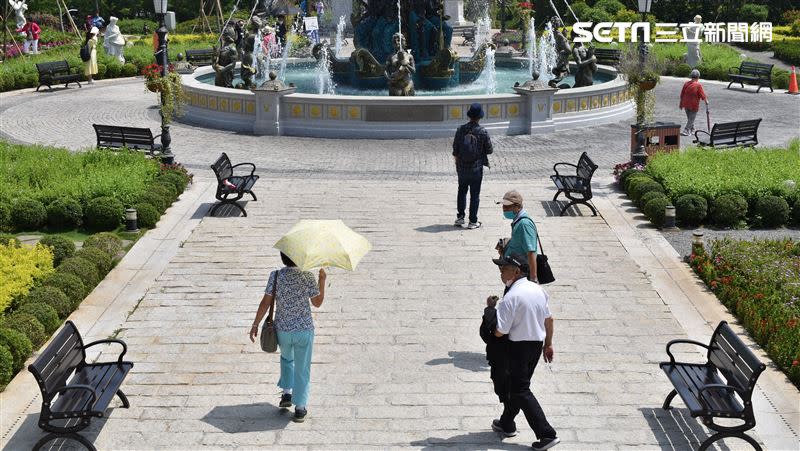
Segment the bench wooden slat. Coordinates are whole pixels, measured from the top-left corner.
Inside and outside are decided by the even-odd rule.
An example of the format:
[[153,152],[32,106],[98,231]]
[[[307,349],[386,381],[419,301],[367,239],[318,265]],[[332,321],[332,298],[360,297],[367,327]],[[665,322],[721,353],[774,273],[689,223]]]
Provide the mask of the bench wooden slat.
[[[260,176],[254,174],[255,170],[255,165],[251,163],[241,163],[234,166],[227,155],[224,151],[211,167],[217,179],[216,199],[220,201],[210,210],[209,215],[212,216],[222,205],[229,204],[239,209],[246,218],[247,214],[245,209],[236,202],[246,194],[250,194],[254,200],[257,200],[252,188]],[[251,170],[249,175],[234,175],[234,168],[243,165],[250,166]],[[235,186],[229,186],[226,182],[227,182]]]
[[93,124],[97,138],[97,147],[112,148],[121,148],[126,147],[133,150],[147,150],[150,156],[161,149],[161,144],[155,142],[155,138],[149,128],[143,128],[123,126],[117,126],[97,124]]
[[758,86],[757,93],[763,87],[769,87],[772,93],[773,92],[771,76],[774,65],[756,62],[742,61],[736,73],[731,69],[728,74],[730,81],[728,88],[734,83],[746,84],[753,84]]
[[[592,198],[591,185],[591,178],[598,167],[591,159],[586,152],[582,152],[577,164],[573,165],[569,163],[556,163],[554,166],[555,175],[549,176],[556,186],[557,192],[552,201],[556,201],[559,195],[562,193],[571,201],[561,209],[562,216],[570,206],[581,203],[589,207],[592,211],[594,216],[597,214],[595,209],[588,201]],[[575,167],[575,175],[559,174],[558,167],[562,165]],[[574,197],[573,194],[579,195],[581,197]]]

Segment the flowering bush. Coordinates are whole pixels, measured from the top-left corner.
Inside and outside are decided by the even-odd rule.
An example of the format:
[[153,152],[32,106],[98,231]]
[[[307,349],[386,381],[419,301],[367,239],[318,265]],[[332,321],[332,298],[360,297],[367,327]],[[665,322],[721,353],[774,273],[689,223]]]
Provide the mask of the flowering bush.
[[183,110],[183,106],[186,102],[188,97],[183,88],[181,75],[175,72],[173,65],[168,65],[168,72],[167,76],[162,76],[163,65],[153,63],[145,67],[141,72],[145,79],[145,86],[148,91],[161,93],[161,113],[166,123],[170,122],[173,114],[181,115]]
[[49,247],[39,245],[32,247],[0,244],[0,312],[5,311],[14,300],[26,295],[36,281],[43,279],[53,271],[53,253]]
[[621,185],[629,175],[631,175],[638,171],[639,172],[644,171],[644,166],[639,164],[635,164],[631,162],[622,163],[616,164],[612,173],[616,182]]
[[738,241],[725,239],[712,241],[709,252],[697,248],[689,257],[690,265],[722,302],[743,324],[753,338],[761,345],[776,364],[796,386],[800,386],[800,298],[800,243],[789,240]]

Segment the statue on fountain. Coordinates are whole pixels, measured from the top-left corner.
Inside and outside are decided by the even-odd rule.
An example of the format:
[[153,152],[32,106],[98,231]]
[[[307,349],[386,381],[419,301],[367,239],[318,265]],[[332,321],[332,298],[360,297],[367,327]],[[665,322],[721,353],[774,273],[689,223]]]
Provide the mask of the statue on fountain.
[[572,52],[569,42],[562,32],[563,22],[557,17],[551,18],[552,30],[555,39],[556,55],[556,63],[552,71],[555,78],[549,81],[549,86],[554,88],[559,87],[559,83],[569,74],[569,69],[568,60]]
[[694,18],[693,22],[686,27],[685,34],[687,37],[687,52],[684,56],[685,63],[692,68],[698,67],[702,60],[700,45],[705,28],[702,23],[702,16],[696,15]]
[[253,16],[247,26],[242,44],[242,57],[240,69],[240,75],[243,82],[236,86],[241,89],[252,89],[256,87],[253,80],[257,73],[257,63],[254,54],[256,41],[258,32],[262,25],[261,19],[257,16]]
[[[594,47],[587,48],[582,42],[576,42],[572,52],[577,67],[577,71],[575,77],[575,83],[573,87],[576,88],[593,85],[593,78],[598,69],[596,63],[597,59],[594,55]],[[573,40],[576,36],[574,30],[572,34]]]
[[215,53],[214,62],[212,66],[215,72],[215,85],[221,87],[225,87],[229,88],[233,87],[234,70],[237,59],[237,51],[235,45],[235,41],[236,37],[235,32],[232,27],[226,27],[222,34],[223,44]]
[[414,59],[410,52],[403,49],[404,38],[402,34],[398,32],[392,37],[392,42],[395,53],[388,58],[385,67],[385,76],[388,80],[389,92],[390,96],[414,96],[415,92],[412,77],[416,71]]
[[[28,9],[28,6],[24,0],[14,1],[16,0],[8,0],[9,4],[14,11],[15,15],[15,21],[17,30],[21,29],[26,23],[25,13]],[[22,32],[21,35],[24,36],[26,32]]]

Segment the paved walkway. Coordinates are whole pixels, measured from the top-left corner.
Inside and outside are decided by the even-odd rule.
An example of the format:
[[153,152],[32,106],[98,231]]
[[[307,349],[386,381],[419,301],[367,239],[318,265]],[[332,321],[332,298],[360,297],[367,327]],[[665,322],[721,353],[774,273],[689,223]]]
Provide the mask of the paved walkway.
[[[175,125],[176,154],[198,173],[197,183],[113,272],[72,317],[91,340],[115,333],[128,342],[135,366],[125,385],[133,407],[113,409],[108,420],[96,420],[88,434],[101,449],[180,449],[282,446],[293,448],[393,448],[526,449],[535,437],[522,420],[520,436],[502,441],[487,427],[500,410],[492,391],[477,329],[486,295],[500,292],[499,273],[490,260],[495,240],[509,231],[493,201],[511,187],[520,189],[538,223],[558,281],[549,286],[556,323],[556,360],[551,369],[543,364],[535,371],[534,390],[563,441],[558,449],[695,449],[708,432],[681,407],[665,414],[659,407],[670,386],[656,364],[665,359],[664,344],[675,337],[706,340],[720,319],[730,319],[714,297],[705,291],[659,233],[635,218],[624,198],[610,189],[607,167],[626,158],[626,123],[593,129],[538,137],[497,137],[498,151],[483,190],[482,228],[471,232],[451,227],[454,182],[445,140],[385,141],[340,141],[253,137]],[[278,356],[261,353],[246,337],[267,276],[280,262],[271,244],[301,218],[340,218],[370,239],[375,247],[355,273],[331,271],[325,305],[314,314],[317,327],[308,422],[296,425],[276,409]],[[89,123],[111,121],[156,127],[156,116],[138,91],[140,81],[120,81],[50,94],[18,94],[2,96],[3,134],[25,142],[61,143],[75,149],[95,141]],[[212,199],[206,166],[222,150],[260,166],[259,201],[247,204],[249,218],[203,218]],[[772,368],[762,378],[755,401],[759,423],[754,435],[770,449],[797,449],[800,426],[800,395]],[[546,178],[553,161],[573,160],[586,148],[604,164],[596,178],[598,216],[553,217],[552,190]],[[5,449],[27,449],[42,435],[35,424],[40,401],[33,379],[23,372],[0,397],[1,440]],[[722,117],[740,114],[721,108],[747,98],[767,122],[766,141],[780,144],[793,135],[786,112],[800,104],[787,95],[728,93],[709,83]],[[680,82],[667,80],[659,89],[674,90]],[[729,440],[723,446],[746,449],[741,441]],[[682,357],[699,360],[703,356],[689,349]],[[668,117],[680,117],[667,106],[658,108]]]

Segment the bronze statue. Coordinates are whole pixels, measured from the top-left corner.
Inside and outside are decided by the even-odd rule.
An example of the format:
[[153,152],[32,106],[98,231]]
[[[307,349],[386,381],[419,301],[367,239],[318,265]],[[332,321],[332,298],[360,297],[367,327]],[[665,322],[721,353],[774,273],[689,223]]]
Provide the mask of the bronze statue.
[[414,59],[412,55],[407,51],[403,49],[403,37],[401,33],[395,33],[392,40],[393,46],[395,53],[390,56],[387,60],[384,73],[388,81],[389,93],[392,96],[414,96],[415,92],[412,77],[416,71]]
[[[573,87],[577,88],[580,87],[593,85],[593,77],[598,68],[596,63],[597,59],[594,55],[594,48],[592,47],[587,48],[580,42],[576,42],[572,52],[577,67],[577,71],[575,77],[575,83]],[[575,34],[573,31],[573,39]]]
[[260,17],[253,16],[248,24],[242,46],[242,57],[240,69],[240,75],[242,80],[241,84],[237,85],[237,88],[248,89],[253,89],[255,86],[253,80],[257,73],[256,60],[254,53],[257,36],[259,30],[262,24]]
[[216,74],[215,81],[216,86],[232,88],[233,84],[234,70],[237,58],[237,51],[235,45],[235,31],[230,27],[226,27],[222,34],[223,44],[215,53],[215,60],[212,66]]
[[552,87],[558,87],[558,83],[562,81],[569,73],[568,59],[572,52],[570,45],[560,28],[564,25],[558,17],[551,18],[552,32],[554,34],[557,57],[556,64],[552,71],[555,77],[548,83]]

